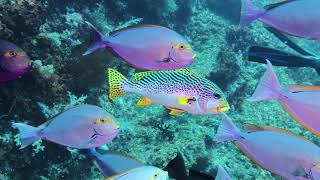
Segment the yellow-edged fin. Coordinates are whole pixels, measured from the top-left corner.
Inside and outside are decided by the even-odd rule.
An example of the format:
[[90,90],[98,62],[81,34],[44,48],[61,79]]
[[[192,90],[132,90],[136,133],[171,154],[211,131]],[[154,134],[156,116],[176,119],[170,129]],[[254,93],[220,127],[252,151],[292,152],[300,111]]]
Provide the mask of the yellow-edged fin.
[[192,71],[188,69],[184,68],[184,69],[173,70],[161,71],[147,71],[141,72],[134,74],[134,77],[136,81],[140,81],[141,80],[145,77],[150,76],[154,74],[164,72],[164,73],[166,72],[170,73],[169,72],[186,73],[195,75],[199,75],[197,74]]
[[145,77],[152,75],[152,74],[158,72],[156,71],[143,71],[145,72],[141,72],[134,74],[134,76],[135,80],[139,81]]
[[186,111],[178,110],[171,110],[169,114],[173,116],[176,116],[180,115]]
[[144,97],[140,99],[139,99],[136,104],[139,106],[148,106],[153,104],[152,100],[148,99],[150,98]]
[[296,85],[288,85],[288,88],[290,92],[294,92],[307,91],[320,91],[320,86],[312,86]]
[[303,140],[310,142],[310,141],[303,137],[286,130],[279,128],[268,126],[261,126],[249,124],[247,124],[246,123],[245,128],[248,132],[267,131],[272,131],[281,133],[290,135]]
[[128,170],[118,174],[105,178],[105,180],[114,180],[121,177],[122,176],[123,176],[133,171],[138,168],[143,167],[141,166],[136,168],[130,169]]
[[272,171],[272,170],[265,166],[259,161],[258,160],[256,157],[252,156],[252,154],[250,154],[242,144],[238,142],[235,142],[236,146],[243,152],[243,154],[250,158],[253,162],[261,167],[266,170],[272,173],[272,174],[276,174],[276,173]]
[[[291,112],[288,106],[284,103],[280,102],[280,103],[285,111],[295,120],[298,122],[305,128],[309,131],[316,135],[320,137],[320,132],[318,132],[308,127],[308,125],[302,121],[295,115]],[[311,142],[307,140],[308,142],[313,143]]]
[[100,149],[96,149],[97,152],[101,154],[113,154],[125,157],[132,160],[142,164],[145,164],[139,160],[138,160],[135,158],[127,154],[121,152],[106,150]]
[[191,98],[185,97],[180,98],[178,99],[178,103],[183,106],[187,106],[190,99]]

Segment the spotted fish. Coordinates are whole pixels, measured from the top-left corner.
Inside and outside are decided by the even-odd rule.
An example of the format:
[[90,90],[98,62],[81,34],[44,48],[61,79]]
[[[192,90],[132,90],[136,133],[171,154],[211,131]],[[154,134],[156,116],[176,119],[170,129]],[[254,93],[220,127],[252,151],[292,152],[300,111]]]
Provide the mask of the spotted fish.
[[170,115],[178,115],[184,112],[195,114],[217,114],[229,110],[229,105],[221,90],[217,85],[210,81],[187,69],[164,71],[151,71],[141,72],[134,75],[134,81],[129,81],[120,73],[113,69],[108,69],[110,94],[108,95],[112,100],[128,92],[139,94],[145,96],[136,103],[141,106],[146,106],[154,103],[161,104],[171,110]]

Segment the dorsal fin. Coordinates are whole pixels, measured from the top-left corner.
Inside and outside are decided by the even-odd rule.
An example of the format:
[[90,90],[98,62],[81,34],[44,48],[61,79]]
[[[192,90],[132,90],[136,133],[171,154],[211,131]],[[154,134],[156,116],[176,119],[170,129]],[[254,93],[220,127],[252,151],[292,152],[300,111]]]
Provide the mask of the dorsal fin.
[[320,86],[313,86],[297,85],[288,85],[288,88],[290,92],[294,92],[307,91],[320,91]]
[[[136,25],[128,26],[124,28],[116,30],[113,31],[109,33],[109,36],[113,36],[114,37],[118,35],[119,33],[132,29],[140,28],[145,27],[163,27],[161,26],[149,24],[138,24]],[[163,28],[165,28],[164,26]]]
[[125,153],[115,151],[105,150],[97,148],[96,151],[101,154],[113,154],[125,157],[132,160],[142,164],[145,164],[139,160],[138,160],[135,158]]
[[142,166],[140,167],[135,168],[128,170],[127,170],[121,173],[108,177],[105,178],[105,180],[114,180],[131,172],[139,168],[144,167]]
[[197,75],[197,74],[192,71],[188,69],[184,68],[184,69],[173,70],[163,71],[147,71],[136,73],[134,76],[135,80],[139,81],[145,77],[152,75],[156,73],[163,72],[170,72],[185,73]]
[[297,0],[282,0],[284,1],[279,1],[281,2],[271,4],[264,7],[266,10],[271,10],[272,9],[280,6],[291,2],[296,1]]
[[249,132],[267,131],[272,131],[281,133],[290,135],[303,140],[310,142],[310,141],[303,137],[299,135],[293,133],[289,131],[279,128],[268,126],[261,126],[249,124],[246,124],[245,127],[245,129]]

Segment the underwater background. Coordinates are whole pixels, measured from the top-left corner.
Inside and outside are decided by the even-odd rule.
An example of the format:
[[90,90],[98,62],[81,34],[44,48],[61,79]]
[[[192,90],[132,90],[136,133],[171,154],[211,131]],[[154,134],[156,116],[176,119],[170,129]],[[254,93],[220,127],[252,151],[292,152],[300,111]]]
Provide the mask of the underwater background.
[[[0,180],[13,179],[101,179],[103,176],[83,151],[68,148],[46,141],[39,141],[28,148],[19,151],[19,142],[16,130],[11,127],[11,122],[21,122],[36,126],[48,120],[58,113],[77,104],[93,104],[104,108],[116,118],[121,126],[121,131],[118,137],[108,144],[108,149],[127,153],[148,164],[162,168],[180,151],[185,157],[186,165],[207,173],[215,173],[218,164],[222,165],[233,179],[279,179],[255,164],[240,152],[233,143],[217,143],[212,140],[222,115],[195,115],[185,114],[178,116],[170,116],[167,109],[159,104],[146,107],[135,106],[139,96],[135,94],[128,94],[112,102],[108,98],[107,68],[116,68],[128,78],[138,71],[104,49],[89,56],[82,56],[90,41],[90,28],[84,21],[91,22],[106,34],[112,31],[131,25],[142,23],[162,25],[170,28],[185,36],[197,54],[197,60],[189,68],[219,85],[227,97],[232,108],[226,113],[240,126],[248,123],[278,127],[300,134],[320,146],[319,139],[306,130],[286,113],[277,102],[249,102],[245,100],[252,94],[266,66],[261,64],[248,62],[246,53],[248,48],[253,45],[267,46],[292,52],[287,46],[263,28],[262,23],[256,22],[243,29],[238,28],[241,0],[124,0],[70,0],[66,1],[50,0],[45,1],[27,0],[0,0],[0,38],[13,42],[22,48],[33,60],[32,71],[21,79],[0,84]],[[320,83],[317,73],[311,68],[296,68],[274,67],[282,84],[296,84],[315,85]],[[320,46],[315,41],[294,39],[298,44],[311,50],[315,53],[319,52]],[[271,0],[255,0],[254,3],[261,6],[275,2]]]

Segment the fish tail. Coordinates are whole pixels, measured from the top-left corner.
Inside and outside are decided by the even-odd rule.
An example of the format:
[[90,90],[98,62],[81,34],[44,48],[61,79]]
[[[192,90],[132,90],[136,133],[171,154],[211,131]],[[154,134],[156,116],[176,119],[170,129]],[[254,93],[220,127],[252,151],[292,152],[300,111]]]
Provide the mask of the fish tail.
[[38,132],[42,129],[35,127],[33,127],[29,125],[21,123],[12,123],[12,127],[18,129],[20,134],[21,145],[20,149],[22,149],[26,147],[31,144],[40,139],[39,135],[38,137]]
[[117,71],[113,69],[109,68],[108,70],[109,84],[109,98],[112,100],[125,94],[126,92],[124,88],[125,86],[126,85],[130,83],[122,74]]
[[235,141],[242,138],[241,132],[232,121],[226,114],[223,114],[223,118],[218,128],[217,133],[215,137],[215,141],[220,142],[231,141]]
[[276,66],[297,67],[313,67],[313,65],[315,61],[312,57],[308,58],[297,55],[292,54],[287,52],[265,47],[254,46],[250,48],[248,52],[248,60],[250,61],[262,63],[266,64],[268,62],[265,60],[269,60],[272,64]]
[[241,12],[240,27],[242,28],[247,25],[254,21],[254,20],[258,19],[264,15],[265,11],[264,9],[259,8],[252,3],[251,0],[241,0],[242,5],[241,8]]
[[264,74],[260,80],[256,89],[253,95],[248,99],[246,100],[251,101],[272,100],[279,99],[280,96],[281,98],[281,87],[277,77],[274,71],[271,63],[267,60],[268,67],[266,72]]
[[106,42],[107,37],[101,33],[98,29],[89,22],[88,21],[84,21],[93,29],[91,36],[91,44],[88,49],[87,49],[85,53],[83,53],[83,56],[90,54],[95,51],[99,49],[107,47],[107,40]]

